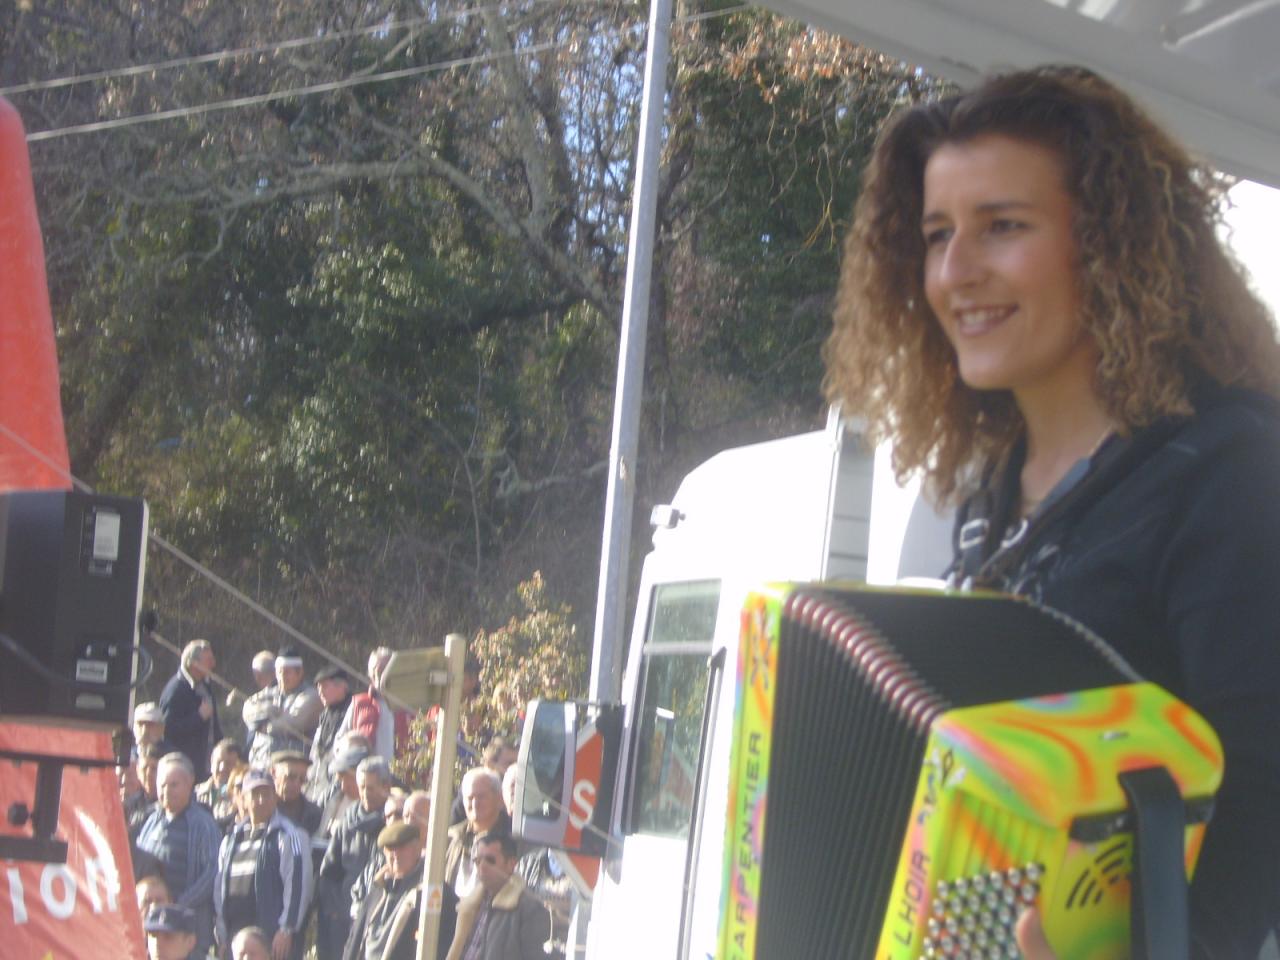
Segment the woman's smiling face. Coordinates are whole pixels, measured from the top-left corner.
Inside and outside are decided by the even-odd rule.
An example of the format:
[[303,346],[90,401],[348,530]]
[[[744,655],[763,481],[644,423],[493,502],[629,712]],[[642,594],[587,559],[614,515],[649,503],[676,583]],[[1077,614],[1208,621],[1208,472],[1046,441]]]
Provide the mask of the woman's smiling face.
[[924,284],[926,299],[956,353],[961,379],[975,390],[1012,390],[1016,397],[1063,391],[1066,397],[1083,385],[1091,387],[1099,351],[1081,321],[1076,248],[1072,226],[1073,203],[1064,185],[1060,160],[1049,147],[993,134],[938,147],[927,161],[924,176],[922,230],[925,241]]

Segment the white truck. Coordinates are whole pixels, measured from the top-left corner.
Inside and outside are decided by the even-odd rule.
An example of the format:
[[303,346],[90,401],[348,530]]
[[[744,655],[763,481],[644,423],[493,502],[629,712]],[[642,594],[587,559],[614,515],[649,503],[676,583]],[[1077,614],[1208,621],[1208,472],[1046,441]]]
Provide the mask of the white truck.
[[[586,956],[614,960],[714,956],[721,904],[723,856],[740,614],[748,591],[770,580],[866,579],[871,540],[874,457],[854,428],[832,415],[826,429],[721,452],[685,476],[671,504],[653,508],[653,549],[644,560],[620,706],[534,702],[527,719],[521,754],[525,788],[516,827],[527,841],[603,855],[592,901]],[[949,553],[948,522],[926,510],[914,524],[915,557],[936,575]],[[879,484],[879,496],[894,495],[889,485]]]

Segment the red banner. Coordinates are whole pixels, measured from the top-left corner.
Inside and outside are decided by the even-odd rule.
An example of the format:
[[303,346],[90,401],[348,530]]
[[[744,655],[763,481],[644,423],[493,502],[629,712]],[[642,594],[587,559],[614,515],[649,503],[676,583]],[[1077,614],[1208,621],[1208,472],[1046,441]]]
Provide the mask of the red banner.
[[[85,960],[90,957],[109,957],[113,960],[146,960],[146,946],[133,888],[128,837],[114,771],[112,767],[82,768],[67,765],[63,773],[59,824],[54,838],[68,843],[67,863],[61,865],[0,859],[0,954],[7,960]],[[92,759],[109,759],[112,755],[109,733],[33,723],[0,722],[0,750]],[[0,810],[8,811],[15,802],[34,807],[36,764],[27,761],[17,766],[0,759]],[[0,819],[0,837],[31,836],[30,827],[16,828]]]
[[0,98],[0,358],[3,368],[0,378],[0,491],[22,489],[58,489],[71,487],[67,449],[60,400],[58,365],[48,294],[42,239],[36,210],[29,157],[22,122],[15,108]]

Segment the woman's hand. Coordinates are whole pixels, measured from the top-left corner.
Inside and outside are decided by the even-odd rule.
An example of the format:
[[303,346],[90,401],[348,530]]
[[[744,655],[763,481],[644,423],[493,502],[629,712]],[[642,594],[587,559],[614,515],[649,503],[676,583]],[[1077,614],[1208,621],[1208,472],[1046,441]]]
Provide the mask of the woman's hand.
[[1019,916],[1015,929],[1016,940],[1024,960],[1056,960],[1056,957],[1045,936],[1038,908],[1032,907]]

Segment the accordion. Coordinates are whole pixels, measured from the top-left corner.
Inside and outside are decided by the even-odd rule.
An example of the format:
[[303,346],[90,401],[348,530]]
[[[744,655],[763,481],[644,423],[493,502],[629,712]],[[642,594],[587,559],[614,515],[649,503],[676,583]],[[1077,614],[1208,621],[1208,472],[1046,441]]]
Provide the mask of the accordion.
[[743,608],[719,935],[719,958],[841,958],[891,960],[1018,957],[1012,927],[1023,908],[1036,903],[1059,960],[1109,960],[1130,957],[1131,894],[1135,889],[1135,816],[1121,782],[1153,770],[1169,781],[1175,804],[1172,868],[1184,894],[1222,772],[1222,747],[1206,721],[1161,688],[1141,681],[1119,655],[1081,625],[1030,601],[994,594],[954,594],[821,585],[784,585],[752,594]]

